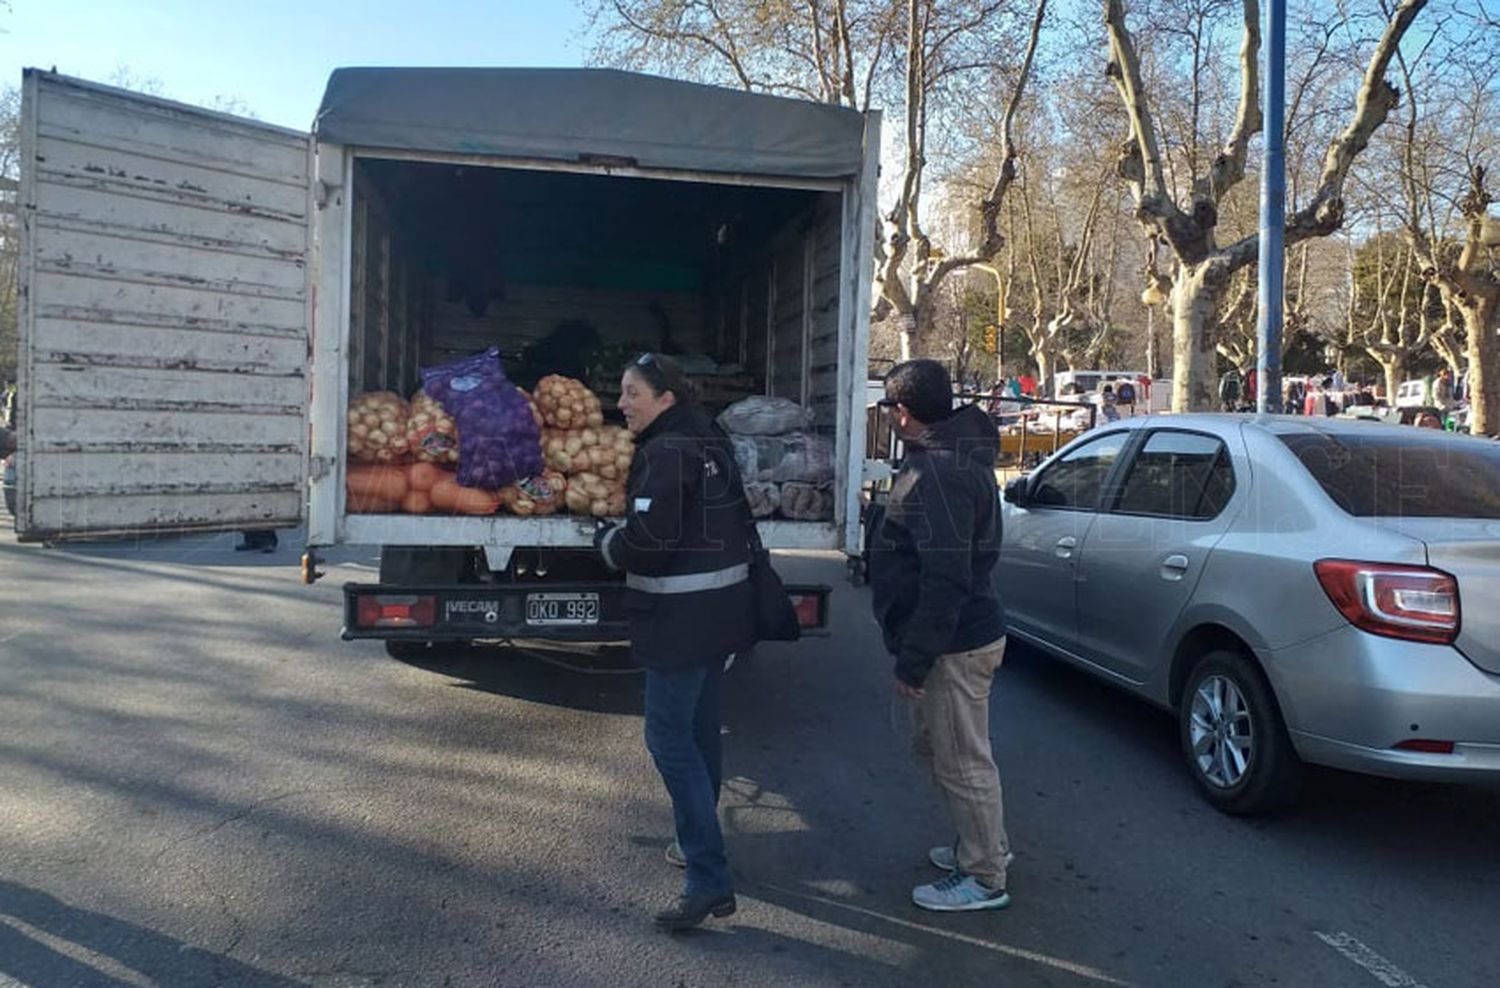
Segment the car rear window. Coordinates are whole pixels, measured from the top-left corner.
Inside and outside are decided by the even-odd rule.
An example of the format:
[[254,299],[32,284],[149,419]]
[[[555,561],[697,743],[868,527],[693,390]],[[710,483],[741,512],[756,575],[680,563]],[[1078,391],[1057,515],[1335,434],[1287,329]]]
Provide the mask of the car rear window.
[[1500,445],[1414,429],[1412,436],[1367,435],[1286,434],[1279,436],[1340,508],[1352,515],[1366,517],[1411,517],[1500,518]]

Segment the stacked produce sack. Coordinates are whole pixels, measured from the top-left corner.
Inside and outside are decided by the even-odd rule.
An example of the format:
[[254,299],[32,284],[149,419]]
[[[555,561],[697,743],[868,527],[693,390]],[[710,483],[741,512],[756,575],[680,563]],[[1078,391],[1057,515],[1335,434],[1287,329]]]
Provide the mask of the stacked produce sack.
[[753,395],[724,409],[717,421],[730,435],[753,515],[759,519],[777,514],[792,520],[821,521],[833,519],[833,448],[829,441],[811,432],[814,417],[808,409],[787,399]]
[[566,477],[565,502],[570,512],[598,516],[617,516],[625,514],[626,479],[635,448],[629,431],[617,426],[604,426],[599,399],[578,380],[554,375],[540,379],[536,387],[535,404],[543,423],[542,448],[547,467]]
[[[497,351],[492,350],[422,372],[423,385],[409,403],[390,390],[356,395],[348,409],[347,507],[351,512],[493,514],[502,509],[520,516],[551,515],[564,507],[581,514],[618,515],[624,514],[624,480],[634,448],[627,431],[603,425],[599,399],[577,381],[557,376],[542,379],[534,397],[509,382],[502,372]],[[552,450],[544,460],[543,431]]]

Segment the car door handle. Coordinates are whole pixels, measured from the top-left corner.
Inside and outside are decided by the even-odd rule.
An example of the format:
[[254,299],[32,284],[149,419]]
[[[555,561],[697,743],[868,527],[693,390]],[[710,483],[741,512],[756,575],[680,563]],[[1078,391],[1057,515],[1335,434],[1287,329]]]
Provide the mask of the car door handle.
[[1164,580],[1177,581],[1182,579],[1190,565],[1188,557],[1180,554],[1174,554],[1166,557],[1162,562],[1161,576]]
[[1055,555],[1059,558],[1067,559],[1071,558],[1073,550],[1077,547],[1077,538],[1070,536],[1066,536],[1059,539],[1055,548]]

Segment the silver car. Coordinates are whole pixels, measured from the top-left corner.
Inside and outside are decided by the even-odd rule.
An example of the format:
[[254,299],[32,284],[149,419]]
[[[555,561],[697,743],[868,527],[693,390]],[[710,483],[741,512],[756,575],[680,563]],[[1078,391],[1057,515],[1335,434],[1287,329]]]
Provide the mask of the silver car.
[[1500,778],[1500,443],[1437,431],[1325,418],[1182,415],[1132,418],[1082,436],[1005,489],[1000,576],[1010,634],[1176,713],[1185,760],[1207,800],[1228,813],[1254,813],[1291,800],[1303,761],[1387,776],[1441,780]]

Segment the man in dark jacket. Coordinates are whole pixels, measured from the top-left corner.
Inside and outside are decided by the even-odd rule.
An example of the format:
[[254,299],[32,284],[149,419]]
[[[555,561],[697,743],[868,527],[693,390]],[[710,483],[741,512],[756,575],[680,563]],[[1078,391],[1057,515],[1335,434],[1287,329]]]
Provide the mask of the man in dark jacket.
[[994,472],[999,446],[997,430],[982,411],[969,406],[953,411],[949,376],[940,363],[916,359],[896,366],[886,378],[884,406],[907,450],[871,549],[871,580],[874,608],[888,650],[895,656],[895,690],[911,702],[915,751],[946,797],[958,835],[956,843],[932,848],[928,858],[949,876],[912,890],[916,906],[941,911],[1000,909],[1009,904],[1005,878],[1010,849],[1004,827],[1001,787],[989,736],[989,695],[1005,646],[1002,604],[991,579],[1000,543],[999,496]]

